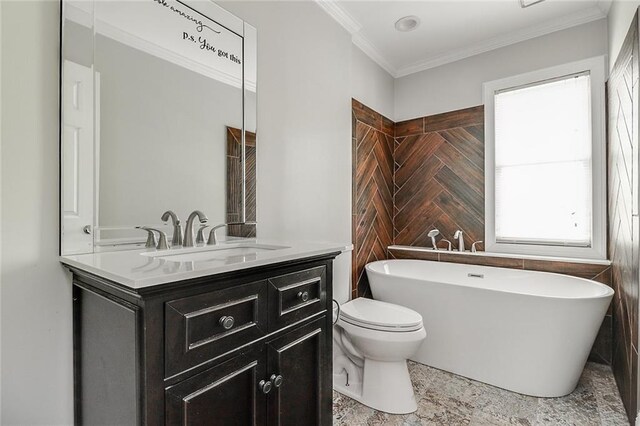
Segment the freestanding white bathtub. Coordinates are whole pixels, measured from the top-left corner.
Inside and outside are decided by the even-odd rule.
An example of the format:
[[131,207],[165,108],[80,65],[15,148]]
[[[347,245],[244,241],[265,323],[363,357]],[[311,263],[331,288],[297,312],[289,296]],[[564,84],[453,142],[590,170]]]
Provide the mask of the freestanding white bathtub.
[[557,274],[461,264],[415,260],[388,260],[370,263],[366,267],[372,294],[375,299],[408,307],[420,313],[427,333],[425,341],[413,359],[418,362],[519,393],[541,397],[559,397],[571,393],[576,386],[614,292],[607,286],[590,280]]

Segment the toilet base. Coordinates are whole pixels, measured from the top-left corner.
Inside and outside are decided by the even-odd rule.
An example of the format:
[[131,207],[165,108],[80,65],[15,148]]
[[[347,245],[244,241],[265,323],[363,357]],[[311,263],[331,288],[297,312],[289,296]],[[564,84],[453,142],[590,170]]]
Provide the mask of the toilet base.
[[346,385],[346,373],[334,374],[334,389],[338,392],[374,409],[391,414],[408,414],[417,411],[417,404],[405,359],[401,361],[387,362],[364,359],[364,370],[361,383],[349,381],[349,386]]

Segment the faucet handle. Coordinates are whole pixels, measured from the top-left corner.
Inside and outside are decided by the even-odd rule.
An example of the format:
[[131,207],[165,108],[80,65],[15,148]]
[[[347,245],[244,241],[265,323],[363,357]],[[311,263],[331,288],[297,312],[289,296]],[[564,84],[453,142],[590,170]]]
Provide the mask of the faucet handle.
[[204,230],[210,226],[207,224],[201,224],[197,232],[196,243],[197,244],[204,244],[205,242],[204,234]]
[[[136,229],[142,229],[148,232],[149,234],[145,247],[150,248],[154,247],[159,250],[166,250],[170,248],[167,241],[167,235],[162,231],[155,228],[144,226],[140,226]],[[155,237],[154,232],[157,232],[159,236],[159,240],[156,246],[155,243]]]
[[216,230],[227,226],[230,225],[239,224],[237,223],[232,223],[228,224],[220,224],[212,227],[209,236],[207,243],[207,245],[217,245],[218,243],[216,235]]
[[451,241],[448,240],[443,238],[441,241],[446,242],[448,244],[447,251],[452,251],[452,245]]
[[157,244],[156,238],[153,230],[145,226],[136,226],[135,229],[140,229],[148,232],[147,240],[145,244],[146,249],[147,248],[155,248]]
[[472,242],[471,251],[473,253],[477,252],[476,245],[477,244],[483,244],[483,241],[475,241],[473,244]]

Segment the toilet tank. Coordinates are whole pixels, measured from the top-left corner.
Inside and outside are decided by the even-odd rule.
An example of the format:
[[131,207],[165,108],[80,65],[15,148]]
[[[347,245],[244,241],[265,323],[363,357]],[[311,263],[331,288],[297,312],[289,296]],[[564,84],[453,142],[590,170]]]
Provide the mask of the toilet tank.
[[348,302],[351,297],[351,285],[350,280],[351,272],[351,251],[347,251],[335,258],[333,273],[333,297],[338,303],[342,304]]

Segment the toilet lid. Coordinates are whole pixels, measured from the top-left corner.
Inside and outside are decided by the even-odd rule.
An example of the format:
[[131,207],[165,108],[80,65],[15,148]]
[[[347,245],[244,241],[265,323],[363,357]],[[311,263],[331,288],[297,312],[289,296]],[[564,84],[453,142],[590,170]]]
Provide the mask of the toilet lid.
[[341,306],[340,317],[345,321],[355,325],[386,331],[413,331],[422,328],[422,318],[420,314],[408,308],[393,304],[365,298],[357,298]]

